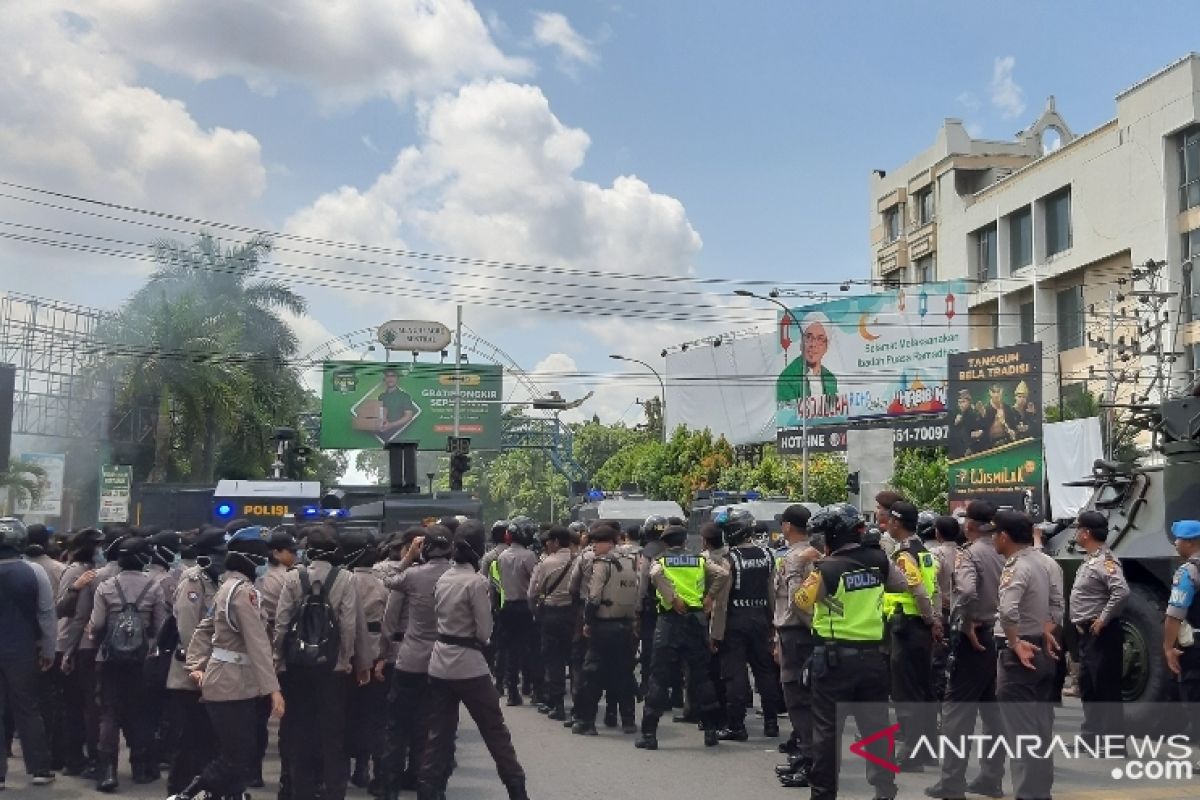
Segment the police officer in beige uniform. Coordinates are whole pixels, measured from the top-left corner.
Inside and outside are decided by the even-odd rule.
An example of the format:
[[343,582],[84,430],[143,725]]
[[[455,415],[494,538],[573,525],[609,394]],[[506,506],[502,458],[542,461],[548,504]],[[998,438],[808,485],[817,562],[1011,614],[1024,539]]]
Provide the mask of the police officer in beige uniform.
[[[997,641],[994,635],[999,597],[999,586],[1005,559],[997,550],[993,542],[995,507],[989,501],[977,500],[968,504],[963,530],[969,543],[957,551],[954,564],[947,684],[942,712],[942,733],[953,738],[973,735],[977,713],[982,721],[982,731],[985,736],[998,737],[1003,733],[996,704]],[[1003,754],[981,758],[980,775],[969,783],[965,783],[967,759],[947,750],[942,761],[940,782],[926,789],[926,795],[937,798],[960,798],[967,792],[993,797],[1002,797]]]
[[[536,524],[529,517],[518,517],[510,521],[508,532],[510,543],[497,559],[500,576],[502,604],[499,615],[505,635],[508,650],[505,677],[508,707],[523,705],[522,688],[528,694],[536,695],[541,683],[534,622],[528,598],[528,589],[538,558],[529,548],[536,533]],[[526,686],[520,685],[523,673]]]
[[[997,700],[1005,735],[1013,742],[1019,736],[1038,736],[1043,743],[1051,740],[1054,717],[1052,695],[1058,646],[1053,636],[1052,588],[1050,570],[1034,548],[1033,524],[1027,514],[1011,511],[996,512],[994,543],[997,551],[1007,559],[1001,576],[996,633],[1004,642],[998,656],[997,681]],[[1033,757],[1027,749],[1012,761],[1013,794],[1018,798],[1050,798],[1054,775],[1052,752],[1044,758]],[[1061,592],[1056,600],[1059,608],[1062,604]]]
[[434,608],[437,620],[437,639],[430,656],[429,671],[432,687],[430,702],[430,730],[421,764],[417,800],[444,800],[458,724],[460,703],[465,705],[496,764],[498,773],[507,790],[510,800],[528,800],[524,771],[517,759],[483,651],[493,627],[488,579],[477,572],[484,537],[482,527],[471,520],[460,525],[454,536],[453,564],[436,582],[434,597]]
[[226,570],[213,603],[213,613],[201,622],[190,642],[185,665],[191,679],[200,687],[205,708],[219,739],[217,756],[172,800],[189,800],[207,791],[212,798],[242,798],[249,777],[254,771],[260,698],[269,697],[273,717],[283,716],[284,702],[275,673],[271,644],[257,591],[252,584],[258,572],[267,569],[268,549],[260,527],[252,526],[233,533],[228,543]]
[[[110,792],[118,789],[117,766],[121,731],[127,740],[134,783],[141,784],[153,782],[159,778],[158,765],[151,763],[153,731],[148,728],[146,714],[144,664],[151,643],[167,617],[166,606],[159,583],[143,571],[151,559],[149,547],[143,538],[130,536],[122,539],[116,554],[119,574],[100,583],[95,590],[88,634],[97,652],[96,659],[101,701],[101,712],[98,747],[101,763],[96,785],[99,791]],[[143,628],[140,641],[129,645],[135,650],[117,650],[115,641],[107,638],[122,633],[110,627],[120,622],[113,617],[126,608],[135,609],[140,615]]]
[[210,612],[224,566],[226,553],[225,532],[217,528],[208,528],[199,535],[193,545],[197,565],[184,570],[180,577],[172,606],[179,637],[179,643],[168,674],[167,685],[169,694],[173,758],[167,784],[168,793],[179,793],[216,755],[217,740],[209,716],[201,704],[201,689],[190,676],[185,666],[187,648],[198,625]]
[[[414,539],[402,560],[403,566],[388,583],[389,593],[385,615],[384,636],[380,643],[381,655],[390,655],[395,662],[388,699],[387,741],[384,759],[384,795],[386,800],[395,800],[399,792],[416,790],[418,772],[428,730],[429,664],[437,635],[437,618],[434,607],[435,588],[439,579],[450,567],[451,542],[448,529],[433,525],[424,535]],[[404,633],[398,642],[392,640],[402,618],[406,620]],[[419,560],[424,563],[408,568]]]
[[97,754],[95,737],[87,734],[89,724],[98,725],[98,707],[93,713],[83,694],[83,674],[77,669],[71,673],[64,666],[66,649],[75,632],[73,615],[82,589],[95,580],[96,572],[94,565],[95,553],[102,535],[94,529],[86,529],[73,535],[68,543],[69,563],[60,578],[58,591],[55,596],[57,624],[56,659],[58,670],[62,674],[63,716],[62,723],[63,773],[70,776],[86,774],[94,779]]
[[807,525],[812,513],[805,506],[797,504],[787,507],[781,516],[781,529],[788,547],[775,574],[774,591],[774,624],[776,632],[776,655],[779,662],[784,703],[792,728],[791,737],[779,749],[789,755],[788,762],[776,769],[778,775],[805,775],[811,763],[812,730],[811,689],[804,684],[803,675],[806,663],[811,656],[814,643],[811,612],[797,607],[792,599],[812,571],[814,562],[821,555],[810,546]]
[[571,595],[568,579],[574,560],[570,545],[570,533],[566,528],[556,527],[547,532],[545,543],[548,555],[539,562],[533,571],[528,590],[528,601],[537,614],[537,622],[541,632],[541,661],[544,668],[542,695],[543,702],[538,709],[552,720],[565,721],[566,673],[570,656],[575,624],[575,608]]
[[270,533],[267,542],[270,561],[265,574],[255,582],[259,594],[263,615],[273,640],[279,600],[287,573],[297,564],[298,544],[293,534],[287,531],[280,530]]
[[1086,736],[1121,735],[1123,713],[1121,688],[1123,639],[1120,615],[1130,593],[1120,562],[1105,544],[1108,533],[1108,523],[1104,515],[1094,511],[1086,511],[1078,515],[1076,541],[1089,555],[1078,568],[1072,587],[1069,604],[1071,620],[1079,637],[1080,660],[1079,685],[1085,718],[1080,733]]
[[641,591],[637,559],[629,553],[616,550],[617,531],[607,526],[595,528],[588,536],[595,555],[585,596],[583,637],[588,644],[583,666],[583,680],[575,710],[575,721],[571,732],[582,735],[596,735],[595,720],[601,693],[606,692],[620,711],[624,734],[636,734],[635,705],[634,649],[636,640],[636,621]]
[[[365,620],[349,573],[339,566],[344,555],[336,531],[329,524],[315,524],[302,529],[310,564],[287,573],[278,608],[273,646],[281,669],[289,673],[283,687],[288,713],[283,723],[288,728],[284,738],[290,749],[288,760],[292,800],[314,800],[319,785],[323,785],[322,800],[343,800],[349,778],[345,750],[347,680],[352,675],[361,685],[370,680],[373,655],[367,650]],[[288,663],[289,654],[295,651],[290,629],[299,616],[306,599],[305,583],[311,596],[326,596],[337,625],[337,653],[319,665]]]
[[387,691],[382,672],[383,662],[380,656],[383,621],[389,593],[381,577],[372,569],[378,558],[378,551],[370,535],[364,532],[344,532],[341,537],[346,566],[352,570],[351,577],[366,626],[365,647],[372,660],[372,677],[367,684],[349,686],[348,708],[347,753],[354,761],[350,784],[365,789],[371,784],[370,763],[374,760],[376,776],[381,772]]

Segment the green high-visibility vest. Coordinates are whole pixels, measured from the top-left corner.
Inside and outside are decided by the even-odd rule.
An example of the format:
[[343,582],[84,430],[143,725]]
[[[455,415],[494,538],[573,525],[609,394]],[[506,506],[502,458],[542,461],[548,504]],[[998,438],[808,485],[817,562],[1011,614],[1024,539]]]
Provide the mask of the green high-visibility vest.
[[[671,583],[676,595],[690,608],[701,608],[706,589],[706,558],[702,555],[683,554],[673,555],[668,554],[660,557],[658,561],[663,570],[663,574]],[[662,611],[670,610],[670,605],[666,603],[661,593],[656,591],[659,606]]]
[[[937,593],[937,563],[932,553],[922,549],[915,553],[908,550],[899,550],[895,553],[897,560],[902,552],[907,552],[916,559],[922,583],[932,605]],[[884,594],[884,615],[889,618],[898,610],[909,616],[919,616],[915,597],[908,591],[894,593],[890,592]]]
[[503,607],[505,603],[505,595],[501,579],[499,562],[497,558],[492,561],[489,566],[489,577],[498,594],[500,606]]
[[813,613],[813,633],[827,642],[882,642],[884,630],[882,608],[884,586],[882,577],[877,569],[854,564],[852,568],[842,573],[839,577],[836,589],[832,597],[827,596],[816,603]]

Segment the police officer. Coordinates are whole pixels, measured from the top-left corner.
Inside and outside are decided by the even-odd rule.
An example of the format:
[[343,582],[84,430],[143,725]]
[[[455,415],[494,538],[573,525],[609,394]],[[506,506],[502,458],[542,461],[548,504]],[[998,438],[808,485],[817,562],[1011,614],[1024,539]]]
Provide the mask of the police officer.
[[772,553],[750,541],[756,527],[753,515],[745,509],[731,508],[716,516],[715,521],[722,529],[730,548],[724,562],[731,575],[725,593],[718,597],[714,605],[711,634],[718,647],[725,692],[726,726],[717,734],[722,741],[746,741],[749,735],[745,726],[746,709],[752,696],[746,667],[753,673],[755,684],[761,694],[765,736],[770,738],[779,736],[777,716],[781,702],[779,673],[771,652],[772,626],[772,600],[775,566]]
[[791,738],[779,748],[790,756],[787,763],[777,767],[777,775],[798,775],[796,785],[807,785],[807,773],[811,763],[812,727],[811,692],[803,679],[803,672],[813,650],[812,618],[811,613],[796,606],[791,600],[812,571],[816,553],[809,544],[808,524],[812,513],[805,506],[797,504],[787,507],[781,516],[781,530],[788,549],[780,558],[774,578],[774,622],[776,634],[776,651],[780,668],[784,704],[792,727]]
[[490,547],[480,561],[480,572],[489,580],[489,591],[493,609],[494,625],[493,634],[486,653],[494,677],[497,690],[503,692],[505,683],[508,653],[507,637],[500,616],[500,610],[503,604],[498,558],[508,547],[508,520],[497,520],[492,525],[490,533]]
[[454,536],[453,564],[437,581],[434,592],[437,637],[429,661],[430,686],[430,730],[423,754],[417,793],[418,800],[444,800],[458,724],[460,704],[465,704],[496,764],[498,773],[507,790],[510,800],[527,800],[524,771],[517,759],[499,702],[499,695],[491,680],[482,651],[493,627],[487,578],[477,573],[484,532],[478,524],[469,521],[460,525]]
[[[121,731],[128,745],[134,784],[151,783],[159,778],[158,764],[152,762],[153,731],[146,726],[144,662],[153,641],[167,616],[166,604],[159,583],[144,571],[151,559],[150,549],[144,538],[130,536],[121,540],[116,556],[119,574],[99,583],[95,591],[88,633],[97,652],[96,661],[99,678],[101,710],[98,748],[100,763],[96,785],[97,790],[110,793],[118,788],[117,767]],[[140,615],[142,630],[138,633],[127,633],[122,642],[128,649],[116,647],[125,629],[114,627],[122,623],[116,616],[128,610],[136,611]]]
[[268,543],[259,526],[249,526],[232,534],[227,544],[226,569],[213,603],[213,613],[200,622],[188,648],[186,666],[193,681],[200,687],[205,709],[219,738],[217,755],[173,800],[191,800],[205,792],[214,798],[242,798],[249,777],[254,773],[258,744],[258,717],[261,698],[269,698],[272,716],[282,717],[285,705],[276,676],[270,640],[254,581],[268,566]]
[[[288,708],[283,724],[288,727],[284,738],[290,748],[288,759],[292,800],[314,800],[318,785],[323,785],[322,800],[344,800],[348,778],[345,741],[347,681],[352,674],[360,686],[369,682],[372,662],[365,638],[365,620],[349,573],[341,568],[344,555],[336,531],[329,524],[316,524],[302,529],[310,564],[287,573],[280,598],[273,645],[280,666],[289,674],[283,689]],[[323,597],[331,610],[338,629],[336,656],[320,664],[298,664],[296,636],[290,629],[299,618],[303,605]]]
[[1197,732],[1195,718],[1200,705],[1200,641],[1196,641],[1195,631],[1200,630],[1200,600],[1197,596],[1200,585],[1200,520],[1181,520],[1173,523],[1171,528],[1176,551],[1184,562],[1175,573],[1167,605],[1163,636],[1164,656],[1169,669],[1179,682],[1180,696],[1187,708],[1188,716],[1192,717],[1193,737]]
[[102,535],[94,529],[85,529],[74,534],[68,541],[67,547],[69,562],[60,579],[58,592],[55,596],[57,623],[56,666],[62,677],[63,707],[62,731],[63,771],[65,775],[77,776],[86,772],[94,780],[96,758],[94,738],[86,734],[90,727],[85,720],[90,717],[92,723],[98,725],[98,708],[93,716],[89,704],[85,702],[83,672],[78,669],[71,671],[66,669],[65,656],[69,642],[75,634],[73,616],[80,592],[96,577],[95,561],[97,549]]
[[571,732],[580,735],[596,735],[595,720],[601,693],[606,691],[619,710],[624,734],[636,733],[634,703],[635,699],[634,656],[635,630],[640,588],[637,559],[630,554],[616,549],[617,532],[611,528],[598,526],[589,536],[595,557],[585,595],[583,635],[588,645],[583,668],[584,679],[575,709],[575,721]]
[[[808,775],[813,800],[828,800],[837,796],[838,746],[842,723],[837,707],[839,703],[857,702],[854,712],[857,728],[864,733],[887,729],[888,661],[880,649],[885,635],[882,608],[884,592],[906,591],[910,581],[881,550],[860,545],[859,530],[863,523],[854,507],[843,504],[834,510],[817,513],[810,522],[810,531],[823,537],[826,553],[792,599],[800,609],[812,613],[815,642],[810,669],[813,719],[813,762]],[[896,793],[895,775],[872,761],[865,761],[867,777],[877,798],[893,798]],[[881,759],[888,759],[892,743],[882,737],[866,748]],[[792,775],[784,775],[780,781],[791,786]]]
[[[929,551],[935,556],[937,571],[937,592],[940,602],[938,611],[941,616],[944,631],[950,630],[950,611],[952,600],[954,562],[958,547],[957,542],[960,535],[960,527],[956,518],[951,516],[939,516],[931,511],[923,511],[919,517],[918,532]],[[933,695],[936,703],[940,703],[945,699],[946,669],[949,653],[949,641],[946,637],[934,642],[933,655]]]
[[438,581],[450,568],[449,558],[453,548],[448,530],[435,526],[412,542],[404,559],[410,565],[420,561],[419,565],[404,569],[388,583],[389,593],[385,615],[385,641],[381,643],[381,649],[386,647],[388,638],[394,639],[401,619],[407,619],[407,625],[394,650],[395,663],[388,700],[388,736],[384,764],[384,800],[395,800],[401,790],[417,789],[417,776],[428,730],[429,663],[437,635],[437,617],[434,605],[435,589]]
[[[571,660],[572,682],[571,690],[573,707],[564,723],[564,727],[572,728],[576,719],[573,706],[578,705],[581,693],[589,678],[584,671],[584,662],[588,645],[587,640],[583,635],[584,621],[582,611],[591,577],[594,564],[595,554],[590,538],[590,531],[585,528],[580,534],[579,552],[574,560],[568,580],[569,591],[577,613],[575,622],[576,628],[572,644]],[[592,524],[591,531],[602,527],[611,527],[615,534],[618,526],[610,520],[598,520]],[[614,708],[611,723],[615,727],[616,721]],[[606,714],[606,727],[610,721]],[[572,523],[574,527],[583,523]]]
[[529,548],[537,532],[536,522],[527,517],[517,517],[510,522],[508,530],[509,545],[497,558],[493,569],[499,573],[501,602],[500,617],[505,634],[508,653],[505,672],[508,706],[519,706],[523,704],[521,678],[523,672],[526,683],[527,694],[533,694],[540,686],[541,681],[536,668],[537,661],[534,622],[528,596],[529,587],[538,558]]
[[[1013,742],[1019,736],[1039,736],[1041,742],[1050,741],[1054,717],[1052,700],[1057,644],[1053,637],[1052,586],[1050,574],[1033,546],[1033,522],[1026,514],[1013,511],[998,511],[995,516],[994,547],[1006,560],[1001,576],[996,633],[1002,640],[997,669],[997,700],[1005,735]],[[1013,794],[1019,798],[1050,798],[1054,778],[1052,752],[1037,758],[1026,749],[1012,763]]]
[[[955,554],[950,638],[945,699],[942,711],[942,734],[957,741],[974,733],[977,712],[982,720],[983,734],[993,740],[1002,734],[999,712],[995,704],[997,659],[995,628],[999,596],[999,586],[1005,559],[997,551],[992,539],[995,507],[984,499],[968,503],[963,525],[967,544]],[[967,792],[993,797],[1002,797],[1003,754],[988,752],[982,754],[980,776],[965,784],[966,760],[947,748],[942,763],[940,781],[925,790],[926,795],[937,798],[960,798]]]
[[1123,712],[1121,691],[1123,639],[1120,615],[1130,593],[1120,562],[1106,546],[1108,523],[1104,515],[1094,511],[1084,511],[1077,519],[1076,543],[1087,552],[1087,557],[1079,567],[1072,586],[1069,605],[1072,622],[1079,637],[1080,660],[1079,685],[1084,717],[1081,733],[1085,736],[1122,735]]
[[685,668],[696,706],[703,719],[705,746],[718,745],[716,722],[719,705],[708,672],[709,641],[705,616],[716,596],[723,592],[730,575],[725,568],[702,555],[693,555],[684,550],[688,531],[680,526],[669,526],[660,537],[668,549],[654,560],[649,572],[649,579],[654,585],[658,611],[650,681],[643,712],[641,736],[635,744],[640,749],[654,750],[658,749],[657,730],[660,717],[670,707],[670,685],[682,662]]
[[541,635],[540,650],[544,673],[542,697],[543,702],[538,709],[552,720],[565,721],[566,670],[570,658],[575,619],[575,610],[567,578],[572,569],[574,560],[570,545],[570,533],[566,528],[554,527],[547,532],[545,540],[547,556],[536,565],[529,584],[528,601],[537,611]]
[[[360,788],[371,786],[370,763],[375,761],[375,773],[379,775],[383,750],[387,686],[383,681],[383,660],[380,655],[384,614],[389,593],[382,580],[373,568],[379,553],[372,535],[365,531],[347,531],[340,536],[346,567],[352,570],[351,578],[365,625],[366,633],[363,645],[372,664],[371,680],[364,685],[353,682],[348,686],[347,711],[347,754],[355,761],[349,783]],[[375,781],[375,787],[380,789],[380,781]]]
[[644,697],[648,691],[658,611],[653,584],[648,577],[651,566],[666,548],[660,537],[667,527],[667,519],[660,515],[650,515],[644,522],[641,530],[642,542],[642,560],[640,580],[643,592],[639,614],[640,642],[639,670],[640,674],[639,695]]
[[166,790],[172,794],[180,792],[216,756],[217,740],[210,718],[201,704],[201,690],[185,668],[186,652],[195,630],[203,618],[210,613],[225,563],[226,549],[225,532],[218,528],[207,528],[198,535],[191,548],[197,564],[182,571],[172,605],[172,611],[178,633],[178,643],[167,678],[171,729],[172,761]]
[[897,500],[887,510],[887,532],[898,545],[891,558],[909,583],[904,591],[884,593],[884,611],[888,624],[892,700],[896,703],[896,713],[907,746],[903,755],[896,757],[902,770],[908,772],[921,771],[925,765],[933,763],[929,755],[913,755],[914,744],[922,737],[932,737],[936,734],[937,711],[933,696],[931,677],[933,642],[942,638],[943,631],[937,588],[937,562],[916,533],[919,517],[917,508],[907,501]]

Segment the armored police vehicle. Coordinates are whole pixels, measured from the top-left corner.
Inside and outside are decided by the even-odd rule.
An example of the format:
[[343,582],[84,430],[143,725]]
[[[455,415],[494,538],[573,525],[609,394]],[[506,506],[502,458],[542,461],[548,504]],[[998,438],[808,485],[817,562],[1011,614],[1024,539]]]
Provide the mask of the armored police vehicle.
[[610,493],[593,490],[588,493],[585,501],[573,507],[571,513],[571,520],[589,523],[598,520],[613,520],[621,524],[622,528],[634,524],[641,525],[650,516],[659,515],[669,519],[673,517],[682,520],[687,517],[679,503],[672,501],[651,500],[641,494],[620,492]]

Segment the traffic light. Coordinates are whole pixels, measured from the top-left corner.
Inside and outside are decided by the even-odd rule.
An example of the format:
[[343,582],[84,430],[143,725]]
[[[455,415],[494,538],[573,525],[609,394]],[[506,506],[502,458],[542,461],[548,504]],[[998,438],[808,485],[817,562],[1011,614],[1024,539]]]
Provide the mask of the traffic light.
[[854,496],[859,495],[861,491],[860,476],[858,471],[847,473],[846,485],[848,494]]
[[463,476],[471,467],[471,461],[470,456],[466,453],[459,453],[451,456],[450,461],[450,489],[453,491],[463,491]]

